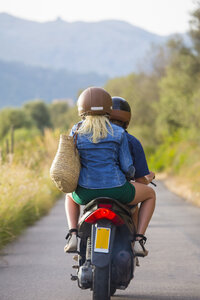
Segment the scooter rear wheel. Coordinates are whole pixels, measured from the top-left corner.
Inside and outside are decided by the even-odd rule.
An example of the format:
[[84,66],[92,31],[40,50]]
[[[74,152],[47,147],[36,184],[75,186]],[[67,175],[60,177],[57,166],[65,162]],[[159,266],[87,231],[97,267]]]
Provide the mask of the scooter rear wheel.
[[110,289],[110,296],[113,296],[115,294],[116,290],[117,289],[113,286],[111,286]]
[[107,266],[103,268],[95,267],[94,271],[93,280],[93,300],[110,300],[110,277],[109,266]]

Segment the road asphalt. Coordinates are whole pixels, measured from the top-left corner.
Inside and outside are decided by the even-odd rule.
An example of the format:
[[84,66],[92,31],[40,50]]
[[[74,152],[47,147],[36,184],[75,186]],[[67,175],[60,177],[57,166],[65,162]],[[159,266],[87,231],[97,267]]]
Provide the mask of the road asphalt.
[[[145,258],[140,258],[140,267],[137,267],[134,278],[127,289],[123,291],[117,290],[116,295],[111,299],[122,300],[130,299],[137,300],[200,300],[200,208],[194,206],[188,203],[165,188],[162,182],[157,182],[157,187],[155,188],[157,195],[157,204],[155,212],[146,234],[148,239],[146,245],[149,251],[149,255]],[[77,283],[70,280],[70,274],[75,274],[75,270],[71,269],[71,265],[76,263],[72,260],[72,254],[64,254],[63,249],[65,242],[64,238],[67,232],[67,226],[64,209],[64,198],[62,198],[56,204],[48,216],[44,217],[33,226],[28,228],[17,240],[6,247],[0,255],[0,300],[89,300],[93,298],[90,290],[82,290],[78,288]]]

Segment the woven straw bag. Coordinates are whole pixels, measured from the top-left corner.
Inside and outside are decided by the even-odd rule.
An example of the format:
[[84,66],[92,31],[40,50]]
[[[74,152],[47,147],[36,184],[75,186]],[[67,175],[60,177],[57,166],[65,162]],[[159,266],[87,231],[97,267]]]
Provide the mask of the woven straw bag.
[[[62,192],[68,193],[72,192],[76,189],[80,172],[80,160],[78,151],[76,147],[77,136],[77,132],[73,136],[69,136],[65,134],[60,135],[60,139],[58,148],[57,152],[50,169],[50,176],[53,181],[59,190],[64,191]],[[74,136],[75,136],[75,143],[74,140]]]

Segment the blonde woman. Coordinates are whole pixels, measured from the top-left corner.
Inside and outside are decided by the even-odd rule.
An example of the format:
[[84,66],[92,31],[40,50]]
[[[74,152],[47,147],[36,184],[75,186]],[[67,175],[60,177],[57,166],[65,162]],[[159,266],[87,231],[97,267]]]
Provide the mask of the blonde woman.
[[[77,251],[77,226],[80,210],[80,205],[85,205],[93,199],[99,197],[109,197],[117,200],[124,204],[136,204],[146,199],[145,192],[142,192],[143,199],[137,194],[136,203],[134,202],[136,191],[134,185],[127,181],[134,177],[135,170],[129,150],[127,137],[124,129],[114,124],[110,124],[109,117],[112,107],[112,98],[103,88],[91,87],[83,91],[78,100],[78,108],[79,114],[84,120],[72,128],[71,135],[77,130],[78,134],[77,143],[77,147],[80,155],[81,165],[81,169],[77,189],[71,194],[66,196],[65,205],[69,228],[69,232],[67,236],[67,243],[64,250],[69,253]],[[152,215],[154,207],[153,206],[145,217],[144,226],[138,234],[139,236],[143,235]],[[135,246],[142,256],[148,255],[143,243],[135,242]]]

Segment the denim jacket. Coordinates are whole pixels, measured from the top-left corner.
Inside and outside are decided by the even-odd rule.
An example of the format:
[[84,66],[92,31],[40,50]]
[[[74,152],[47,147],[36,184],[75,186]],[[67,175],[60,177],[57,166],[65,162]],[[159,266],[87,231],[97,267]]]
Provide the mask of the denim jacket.
[[[125,131],[121,127],[111,124],[113,131],[113,135],[109,133],[106,138],[100,139],[98,143],[93,143],[91,140],[91,135],[78,134],[77,141],[77,148],[79,152],[81,163],[81,169],[78,184],[84,188],[93,189],[100,189],[118,187],[124,185],[126,181],[126,177],[130,178],[134,176],[135,171],[129,149],[127,137]],[[72,136],[76,129],[78,124],[75,124],[72,129],[70,135]]]

